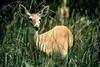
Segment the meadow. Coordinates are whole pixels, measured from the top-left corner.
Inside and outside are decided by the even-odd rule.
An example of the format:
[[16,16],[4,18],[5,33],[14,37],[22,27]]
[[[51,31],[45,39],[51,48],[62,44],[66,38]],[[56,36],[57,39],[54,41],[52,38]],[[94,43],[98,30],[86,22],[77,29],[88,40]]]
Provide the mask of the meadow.
[[[31,46],[28,40],[29,28],[31,27],[30,25],[25,18],[21,16],[21,15],[18,11],[18,4],[13,8],[8,6],[4,8],[4,6],[0,11],[2,14],[0,16],[1,29],[0,41],[0,67],[35,67],[34,65],[34,61],[30,56],[31,53],[32,55]],[[100,58],[99,60],[100,54],[100,18],[94,18],[94,16],[90,18],[89,17],[88,15],[82,16],[78,13],[74,16],[73,15],[68,19],[64,18],[64,25],[68,27],[72,32],[74,37],[74,40],[72,48],[70,49],[69,50],[67,59],[66,59],[64,67],[100,67]],[[40,27],[39,32],[40,33],[46,32],[47,31],[51,29],[55,26],[58,25],[62,25],[60,24],[62,23],[58,22],[57,15],[53,16],[53,17],[49,15],[49,12],[47,16],[42,18]],[[44,57],[39,60],[43,60],[41,65],[37,65],[36,67],[57,67],[53,65],[56,63],[52,61],[48,58],[44,58],[46,57],[41,53],[39,53],[39,56]],[[8,10],[10,12],[11,8],[12,10],[12,14],[6,13]],[[5,13],[3,13],[4,11]]]

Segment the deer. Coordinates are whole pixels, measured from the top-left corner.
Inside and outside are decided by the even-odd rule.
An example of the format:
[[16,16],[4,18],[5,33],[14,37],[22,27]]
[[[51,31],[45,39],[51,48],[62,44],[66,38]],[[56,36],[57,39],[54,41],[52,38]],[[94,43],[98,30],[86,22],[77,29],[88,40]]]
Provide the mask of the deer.
[[[28,11],[26,7],[21,4],[19,5],[19,9],[22,15],[26,15],[29,21],[29,22],[32,26],[31,35],[30,33],[29,42],[32,44],[30,45],[35,45],[36,48],[43,52],[48,56],[52,55],[53,56],[54,54],[58,54],[56,55],[54,56],[57,57],[59,56],[57,55],[60,54],[59,57],[60,58],[64,59],[68,53],[68,49],[70,49],[73,45],[73,35],[69,28],[63,25],[58,25],[54,27],[50,30],[46,32],[40,34],[38,33],[41,22],[40,23],[41,18],[45,16],[44,14],[43,16],[43,12],[47,10],[48,7],[47,7],[43,9],[42,8],[42,12],[34,13],[33,14]],[[32,43],[35,42],[35,44]]]

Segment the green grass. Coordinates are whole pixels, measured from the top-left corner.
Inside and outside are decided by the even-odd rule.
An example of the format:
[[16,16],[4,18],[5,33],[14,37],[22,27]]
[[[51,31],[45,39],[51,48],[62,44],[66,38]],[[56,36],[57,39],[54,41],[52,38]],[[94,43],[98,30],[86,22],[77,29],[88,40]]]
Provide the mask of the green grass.
[[[65,22],[66,25],[70,28],[73,33],[74,37],[74,41],[73,46],[69,51],[68,56],[68,58],[65,63],[65,67],[67,66],[68,67],[98,67],[98,65],[100,62],[98,61],[99,57],[98,52],[99,54],[99,43],[97,39],[98,39],[99,36],[100,38],[99,31],[100,33],[100,28],[99,28],[100,26],[99,21],[94,19],[93,21],[86,19],[83,21],[79,21],[81,22],[76,23],[72,17],[70,20],[66,21]],[[30,66],[34,67],[34,64],[32,62],[33,60],[31,59],[29,53],[30,55],[30,49],[31,51],[30,45],[28,41],[28,30],[29,26],[26,21],[25,19],[21,18],[21,16],[17,15],[19,16],[15,16],[15,19],[12,20],[11,24],[10,24],[6,26],[7,28],[5,36],[3,40],[3,42],[0,46],[1,46],[0,49],[0,67],[22,67],[20,66],[24,67],[25,64],[28,67],[32,67]],[[53,65],[55,62],[53,63],[47,57],[46,61],[44,60],[43,64],[39,65],[39,67],[53,67]],[[48,29],[44,26],[44,30],[49,30],[50,28],[49,26]],[[45,18],[42,20],[42,24],[43,24],[44,21],[46,21]],[[53,23],[57,23],[53,20],[51,20],[55,22]],[[78,16],[79,18],[81,17],[79,16]],[[47,20],[48,22],[50,21],[48,20]],[[75,19],[78,20],[80,19]],[[51,26],[52,28],[52,23]],[[42,26],[41,24],[41,28]],[[90,24],[87,24],[88,23]]]

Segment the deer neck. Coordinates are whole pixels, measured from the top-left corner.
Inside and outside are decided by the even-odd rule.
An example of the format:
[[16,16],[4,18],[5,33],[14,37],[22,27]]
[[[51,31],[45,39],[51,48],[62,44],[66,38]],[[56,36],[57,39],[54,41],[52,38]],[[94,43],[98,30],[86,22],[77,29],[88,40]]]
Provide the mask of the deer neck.
[[39,37],[38,30],[37,30],[34,28],[30,28],[30,36],[32,39],[33,41],[34,39],[34,43],[36,44],[37,47],[39,42]]
[[36,46],[40,45],[39,44],[39,36],[38,31],[36,31],[34,37],[34,38],[36,41]]

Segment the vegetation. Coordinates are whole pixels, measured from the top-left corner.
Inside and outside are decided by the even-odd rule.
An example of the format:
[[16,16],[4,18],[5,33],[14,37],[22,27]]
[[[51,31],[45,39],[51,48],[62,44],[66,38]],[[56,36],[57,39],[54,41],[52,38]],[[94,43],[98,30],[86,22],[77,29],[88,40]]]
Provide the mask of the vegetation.
[[[7,4],[1,4],[0,7],[0,28],[0,67],[35,67],[34,64],[34,60],[32,59],[30,54],[32,54],[31,50],[31,46],[28,40],[28,37],[30,25],[31,24],[27,23],[27,19],[23,18],[19,12],[19,6],[18,8],[19,3],[20,3],[24,4],[28,9],[29,7],[30,12],[35,12],[39,11],[42,7],[40,7],[40,6],[36,8],[37,5],[47,5],[45,1],[46,0],[44,0],[41,2],[40,2],[37,0],[30,0],[28,3],[28,0],[24,0],[26,1],[16,1],[12,3],[9,1],[11,3]],[[73,10],[72,12],[69,19],[66,19],[65,17],[65,25],[72,31],[74,36],[74,40],[73,47],[69,50],[68,57],[65,62],[64,67],[100,67],[100,58],[99,60],[100,52],[100,20],[99,16],[100,14],[98,13],[97,14],[92,12],[93,11],[89,12],[87,11],[87,13],[85,13],[85,9],[87,9],[86,6],[84,5],[90,2],[88,2],[82,3],[81,0],[80,0],[80,4],[77,4],[81,7],[77,8],[74,8],[74,5],[73,8],[75,9],[79,9],[74,12],[77,14],[74,14]],[[61,24],[57,19],[57,16],[54,10],[56,10],[56,8],[50,7],[49,13],[46,17],[42,18],[41,22],[41,26],[39,32],[40,33],[42,33],[49,30],[55,26]],[[56,62],[54,62],[51,60],[47,58],[44,58],[46,57],[42,55],[44,54],[39,53],[40,58],[41,57],[39,61],[43,63],[41,65],[37,65],[37,67],[57,67],[61,65],[55,66]],[[95,10],[91,8],[93,7],[93,5],[88,7],[90,7],[90,10]],[[95,5],[96,10],[97,9],[99,8],[99,7]],[[53,3],[49,5],[51,6],[55,4],[56,3]],[[82,11],[78,10],[81,9],[82,7]],[[71,4],[71,9],[72,9],[72,5]],[[55,0],[52,2],[57,1]],[[42,4],[37,4],[40,3]],[[88,1],[90,0],[86,0]],[[95,3],[97,3],[96,1]],[[49,3],[49,0],[48,1]],[[73,0],[72,1],[73,3]],[[59,2],[58,3],[59,5]],[[88,14],[89,13],[91,14]]]

